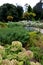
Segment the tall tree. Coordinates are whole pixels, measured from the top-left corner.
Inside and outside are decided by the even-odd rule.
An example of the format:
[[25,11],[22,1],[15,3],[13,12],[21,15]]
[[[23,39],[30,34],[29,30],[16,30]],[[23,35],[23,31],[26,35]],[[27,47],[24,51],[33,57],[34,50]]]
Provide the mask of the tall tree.
[[17,7],[16,6],[12,4],[6,3],[7,4],[3,4],[0,8],[0,21],[8,21],[7,18],[8,16],[12,16],[13,17],[13,21],[17,21],[18,20],[18,16]]
[[22,19],[23,13],[23,7],[18,5],[17,8],[18,15],[19,19]]
[[28,12],[32,12],[32,9],[30,5],[29,5],[27,9]]

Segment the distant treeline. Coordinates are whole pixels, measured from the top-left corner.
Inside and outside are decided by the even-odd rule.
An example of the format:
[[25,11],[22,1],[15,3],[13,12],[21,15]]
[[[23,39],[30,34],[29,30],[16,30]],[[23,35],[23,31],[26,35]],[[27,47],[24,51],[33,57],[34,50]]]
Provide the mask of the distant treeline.
[[[15,21],[16,22],[16,21],[20,21],[20,20],[39,20],[43,18],[43,14],[42,14],[43,12],[41,13],[38,10],[37,8],[34,7],[32,9],[30,5],[26,4],[25,7],[27,7],[25,13],[22,6],[19,5],[16,6],[15,5],[7,3],[3,4],[2,6],[0,6],[0,21],[2,21],[2,22]],[[40,14],[41,14],[41,17],[40,17]],[[42,17],[42,18],[41,17]]]

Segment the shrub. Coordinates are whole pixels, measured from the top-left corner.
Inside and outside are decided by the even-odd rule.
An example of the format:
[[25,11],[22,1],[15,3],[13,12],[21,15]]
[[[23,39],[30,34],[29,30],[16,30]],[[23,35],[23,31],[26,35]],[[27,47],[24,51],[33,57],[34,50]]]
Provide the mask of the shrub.
[[38,47],[35,47],[34,46],[30,47],[30,50],[33,51],[34,55],[34,59],[39,62],[42,63],[42,65],[43,65],[43,54],[43,50]]
[[7,26],[7,24],[5,23],[0,22],[0,28],[6,28]]
[[32,59],[33,57],[33,53],[30,51],[26,51],[24,52],[19,52],[18,55],[18,60],[23,61],[27,60],[28,59]]
[[36,15],[35,13],[29,12],[30,13],[26,12],[23,14],[24,19],[28,21],[29,20],[33,20]]
[[18,27],[23,27],[25,25],[23,23],[19,22],[9,22],[7,23],[6,23],[9,29],[10,28],[14,28],[15,26]]
[[0,29],[0,42],[2,42],[2,44],[11,44],[12,41],[19,41],[23,43],[23,45],[27,42],[29,38],[28,33],[23,27],[15,27],[13,28],[6,28]]
[[[42,51],[40,51],[40,48],[35,48],[34,47],[33,48],[31,47],[30,50],[27,50],[26,49],[22,47],[22,43],[18,41],[13,41],[11,45],[0,46],[0,51],[1,53],[0,53],[0,65],[13,65],[14,64],[14,65],[34,65],[34,63],[31,62],[31,60],[34,60],[34,59],[38,61],[39,60],[39,62],[41,62],[42,64],[43,65],[43,53],[41,53]],[[40,63],[36,62],[35,65],[41,65]],[[13,51],[11,51],[12,48],[14,48],[14,50]],[[15,48],[17,48],[17,51],[15,52]],[[30,50],[32,50],[31,52]],[[3,56],[2,53],[3,53]],[[32,51],[34,51],[32,52]],[[6,53],[4,54],[4,53]],[[40,55],[38,56],[38,55]],[[19,48],[18,47],[19,47]],[[21,47],[21,48],[20,47]],[[19,49],[20,48],[20,49]],[[21,49],[22,49],[22,50]],[[24,49],[24,50],[23,49]],[[19,51],[20,50],[20,51]],[[33,54],[34,53],[34,54]],[[41,53],[41,54],[40,53]]]
[[35,46],[42,48],[43,48],[43,34],[42,34],[39,32],[29,32],[29,39],[27,43],[27,45],[28,47]]

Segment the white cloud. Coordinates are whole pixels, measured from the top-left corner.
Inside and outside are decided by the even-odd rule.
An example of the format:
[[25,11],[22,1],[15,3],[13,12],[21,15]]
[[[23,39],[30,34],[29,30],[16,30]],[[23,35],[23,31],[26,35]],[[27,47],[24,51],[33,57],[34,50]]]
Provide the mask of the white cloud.
[[31,5],[33,7],[36,3],[40,1],[41,0],[0,0],[0,5],[4,4],[5,3],[9,3],[16,4],[16,3],[23,6],[27,3]]

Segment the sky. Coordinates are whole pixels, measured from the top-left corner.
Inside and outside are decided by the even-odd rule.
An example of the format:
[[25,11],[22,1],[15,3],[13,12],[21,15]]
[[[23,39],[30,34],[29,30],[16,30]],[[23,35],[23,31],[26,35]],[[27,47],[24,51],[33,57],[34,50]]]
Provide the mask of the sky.
[[30,6],[31,4],[31,7],[35,7],[33,6],[37,5],[35,4],[41,0],[0,0],[0,5],[4,4],[5,3],[10,3],[16,5],[14,4],[22,5],[24,8],[24,6],[27,2]]

